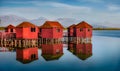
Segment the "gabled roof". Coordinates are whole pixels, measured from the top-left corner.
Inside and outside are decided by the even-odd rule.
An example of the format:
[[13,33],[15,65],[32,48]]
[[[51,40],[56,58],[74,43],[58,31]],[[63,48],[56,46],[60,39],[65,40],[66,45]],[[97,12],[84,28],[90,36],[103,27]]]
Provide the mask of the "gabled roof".
[[20,24],[15,27],[35,27],[37,26],[29,22],[24,21],[26,22],[23,22]]
[[15,26],[14,26],[10,24],[11,25],[9,25],[5,28],[15,28]]
[[64,28],[59,22],[55,21],[47,21],[39,28],[54,28],[55,27],[60,28]]
[[68,28],[72,28],[76,26],[77,25],[73,24],[68,27]]
[[93,27],[86,22],[84,21],[81,22],[76,25],[76,28],[91,28]]
[[43,26],[38,26],[38,28],[41,28]]

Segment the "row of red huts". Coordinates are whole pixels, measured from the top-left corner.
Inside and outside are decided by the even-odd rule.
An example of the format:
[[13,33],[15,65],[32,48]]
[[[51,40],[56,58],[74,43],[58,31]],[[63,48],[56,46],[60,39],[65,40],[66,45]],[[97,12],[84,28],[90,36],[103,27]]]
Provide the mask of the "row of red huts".
[[[58,38],[62,38],[63,36],[63,32],[64,28],[59,22],[55,21],[47,21],[41,26],[39,26],[39,27],[29,22],[23,22],[16,26],[16,27],[12,25],[7,26],[5,29],[5,33],[10,34],[12,35],[10,36],[13,36],[18,39],[31,39],[46,38],[53,38],[57,39]],[[84,38],[88,37],[91,38],[92,36],[92,26],[86,22],[84,21],[81,22],[76,25],[74,24],[70,26],[66,29],[68,29],[68,37],[79,37]],[[0,35],[1,38],[3,36],[1,35]]]

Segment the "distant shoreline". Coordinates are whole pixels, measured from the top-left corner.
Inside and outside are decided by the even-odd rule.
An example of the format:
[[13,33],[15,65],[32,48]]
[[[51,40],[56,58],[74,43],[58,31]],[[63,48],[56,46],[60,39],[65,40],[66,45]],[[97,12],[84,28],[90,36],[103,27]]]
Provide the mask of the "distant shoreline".
[[120,30],[120,28],[93,28],[93,30]]
[[[120,28],[93,28],[93,30],[120,30]],[[64,28],[64,30],[67,30],[67,28]]]

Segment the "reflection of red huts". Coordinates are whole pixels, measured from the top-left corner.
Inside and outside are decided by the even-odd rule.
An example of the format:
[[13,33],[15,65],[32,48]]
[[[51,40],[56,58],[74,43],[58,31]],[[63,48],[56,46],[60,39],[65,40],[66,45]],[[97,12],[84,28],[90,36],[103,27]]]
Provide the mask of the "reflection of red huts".
[[41,36],[39,37],[43,38],[54,39],[61,39],[63,35],[63,27],[59,22],[55,21],[46,21],[40,28],[39,32]]
[[74,48],[73,53],[81,59],[84,60],[92,55],[92,44],[90,43],[86,43],[88,44],[74,44]]
[[85,54],[92,54],[92,44],[90,43],[86,43],[88,44],[75,44],[75,53],[78,54],[80,53]]
[[37,39],[38,37],[38,27],[35,25],[29,22],[23,22],[17,26],[16,27],[16,38],[19,38],[22,39],[20,38],[25,39]]
[[60,58],[63,54],[63,44],[42,44],[42,55],[44,58],[44,59],[48,60],[52,60]]
[[[68,37],[75,37],[79,39],[79,38],[83,39],[87,38],[91,40],[92,34],[92,26],[87,23],[88,22],[83,21],[81,22],[76,25],[74,25],[74,24],[69,27],[68,28]],[[70,38],[69,38],[70,40],[72,39]]]
[[68,50],[72,52],[73,52],[74,44],[73,43],[69,43],[68,46]]
[[18,49],[16,51],[16,59],[21,62],[24,63],[28,63],[37,59],[38,59],[38,48],[36,47],[32,47],[32,48]]

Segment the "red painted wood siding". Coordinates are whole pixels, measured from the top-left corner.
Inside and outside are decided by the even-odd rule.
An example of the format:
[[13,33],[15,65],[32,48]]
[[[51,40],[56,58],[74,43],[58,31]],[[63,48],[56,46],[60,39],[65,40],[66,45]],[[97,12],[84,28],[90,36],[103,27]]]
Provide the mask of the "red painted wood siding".
[[53,29],[42,29],[41,33],[41,37],[44,38],[53,38]]
[[6,39],[5,38],[7,39],[15,37],[15,33],[2,32],[0,32],[0,38]]
[[90,43],[86,44],[76,44],[75,53],[78,54],[92,54],[92,44]]
[[63,29],[60,29],[60,32],[57,32],[57,29],[59,28],[53,28],[49,29],[42,29],[41,36],[43,38],[62,38],[63,33]]
[[21,28],[16,28],[16,38],[23,38],[23,29]]
[[92,29],[91,27],[89,32],[88,29],[89,28],[83,28],[83,31],[80,31],[80,28],[77,28],[76,31],[76,37],[87,38],[87,37],[90,38],[92,37]]
[[[16,30],[13,28],[9,28],[5,31],[8,33],[16,33]],[[11,29],[13,29],[13,32],[11,32]]]
[[53,38],[62,38],[63,34],[63,29],[60,29],[60,32],[59,32],[56,30],[60,28],[53,28]]
[[36,26],[36,31],[35,32],[31,32],[31,28],[30,27],[28,28],[16,28],[16,38],[20,38],[31,39],[37,39],[38,37],[38,28]]
[[16,50],[16,55],[17,59],[30,60],[31,60],[31,55],[34,54],[36,55],[36,60],[38,57],[38,48],[37,47],[33,47],[33,48],[19,49]]
[[[63,44],[42,44],[42,55],[52,55],[63,54]],[[58,53],[56,52],[59,51]]]

